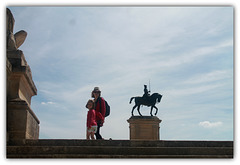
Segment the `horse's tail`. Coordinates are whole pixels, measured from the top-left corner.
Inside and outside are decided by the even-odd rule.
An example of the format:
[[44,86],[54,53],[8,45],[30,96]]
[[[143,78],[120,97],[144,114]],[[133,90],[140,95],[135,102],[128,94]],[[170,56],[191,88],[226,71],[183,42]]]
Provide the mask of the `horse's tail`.
[[132,97],[130,100],[129,104],[131,104],[132,100],[136,97]]

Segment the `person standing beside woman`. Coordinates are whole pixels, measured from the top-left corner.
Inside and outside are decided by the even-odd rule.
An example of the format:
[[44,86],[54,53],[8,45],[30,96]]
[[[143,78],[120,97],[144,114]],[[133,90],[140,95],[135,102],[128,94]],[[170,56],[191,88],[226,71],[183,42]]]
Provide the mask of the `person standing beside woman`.
[[96,139],[103,139],[101,135],[100,134],[100,127],[102,127],[104,122],[106,110],[105,100],[101,97],[101,92],[99,88],[100,87],[95,87],[94,90],[93,90],[91,95],[94,99],[96,115],[97,129],[96,134],[95,132]]
[[94,109],[94,101],[92,100],[88,100],[87,104],[86,105],[87,110],[88,108],[87,121],[87,140],[90,140],[90,136],[92,140],[95,140],[94,135],[96,133],[97,129],[96,114],[95,110]]

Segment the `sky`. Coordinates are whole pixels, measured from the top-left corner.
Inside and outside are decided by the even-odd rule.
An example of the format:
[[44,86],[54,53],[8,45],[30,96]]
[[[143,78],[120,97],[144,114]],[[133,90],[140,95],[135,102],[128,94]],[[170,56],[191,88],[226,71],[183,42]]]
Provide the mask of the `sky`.
[[[31,107],[40,121],[40,139],[86,139],[86,126],[87,110],[85,106],[94,87],[98,86],[102,92],[102,97],[107,100],[111,108],[111,114],[106,119],[101,131],[102,136],[106,139],[129,139],[129,125],[127,121],[131,116],[131,110],[134,105],[129,103],[131,97],[143,95],[144,84],[149,85],[150,80],[151,93],[159,93],[163,95],[161,102],[156,105],[159,110],[157,115],[162,121],[160,125],[160,140],[233,140],[234,108],[233,99],[234,95],[233,90],[234,55],[233,46],[234,8],[230,6],[173,6],[115,7],[111,6],[105,7],[94,6],[76,7],[44,7],[36,6],[20,7],[8,6],[15,18],[14,32],[21,30],[27,31],[28,35],[24,43],[19,49],[23,51],[26,59],[31,68],[33,79],[38,90],[38,94],[32,97]],[[141,114],[150,115],[150,107],[141,107]],[[136,110],[133,114],[138,115]]]

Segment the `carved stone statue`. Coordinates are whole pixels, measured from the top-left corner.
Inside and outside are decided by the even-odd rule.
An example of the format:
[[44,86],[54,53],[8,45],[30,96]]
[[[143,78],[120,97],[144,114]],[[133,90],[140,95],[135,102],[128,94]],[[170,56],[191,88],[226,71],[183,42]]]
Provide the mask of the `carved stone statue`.
[[22,30],[14,34],[13,32],[14,26],[14,18],[10,10],[7,8],[6,21],[6,37],[7,41],[6,48],[7,46],[6,57],[6,73],[7,85],[6,83],[7,89],[7,141],[10,142],[17,140],[30,139],[39,139],[39,125],[40,121],[39,120],[33,111],[31,107],[31,97],[37,95],[37,89],[32,78],[32,75],[30,67],[28,64],[22,51],[18,49],[23,43],[28,33]]
[[155,93],[154,93],[150,96],[148,92],[150,92],[147,89],[147,85],[144,85],[144,93],[143,97],[132,97],[130,100],[130,105],[133,99],[135,99],[135,104],[133,108],[132,109],[132,116],[134,116],[133,113],[135,108],[137,107],[138,112],[141,117],[142,115],[139,110],[140,110],[140,106],[143,105],[147,106],[151,106],[151,108],[150,115],[153,116],[152,113],[153,108],[157,109],[156,110],[155,115],[157,114],[158,110],[158,109],[155,105],[156,103],[160,103],[162,96],[161,94]]
[[13,16],[10,10],[7,8],[6,30],[7,42],[7,50],[17,50],[24,42],[26,38],[27,34],[27,32],[23,30],[20,31],[14,34],[13,33],[14,25],[15,21]]

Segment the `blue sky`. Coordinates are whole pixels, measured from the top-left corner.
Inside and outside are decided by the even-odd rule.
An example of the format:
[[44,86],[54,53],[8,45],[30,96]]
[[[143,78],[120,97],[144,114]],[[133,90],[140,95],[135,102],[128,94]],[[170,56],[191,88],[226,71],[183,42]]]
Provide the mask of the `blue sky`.
[[[32,70],[33,78],[38,90],[38,95],[32,98],[32,108],[40,120],[40,138],[62,138],[85,139],[87,109],[84,107],[94,87],[99,86],[102,91],[102,96],[107,100],[111,107],[111,114],[107,119],[101,131],[104,138],[123,139],[129,139],[129,128],[126,120],[130,118],[133,105],[128,103],[132,96],[138,96],[143,94],[143,85],[151,81],[151,91],[161,93],[163,97],[161,103],[156,105],[159,109],[157,116],[162,120],[159,137],[163,140],[233,140],[233,7],[229,6],[221,7],[182,7],[178,6],[172,7],[148,7],[9,7],[15,18],[15,31],[24,30],[28,32],[27,39],[20,48],[24,52],[26,59]],[[143,107],[141,111],[145,115],[149,115],[149,107]]]

